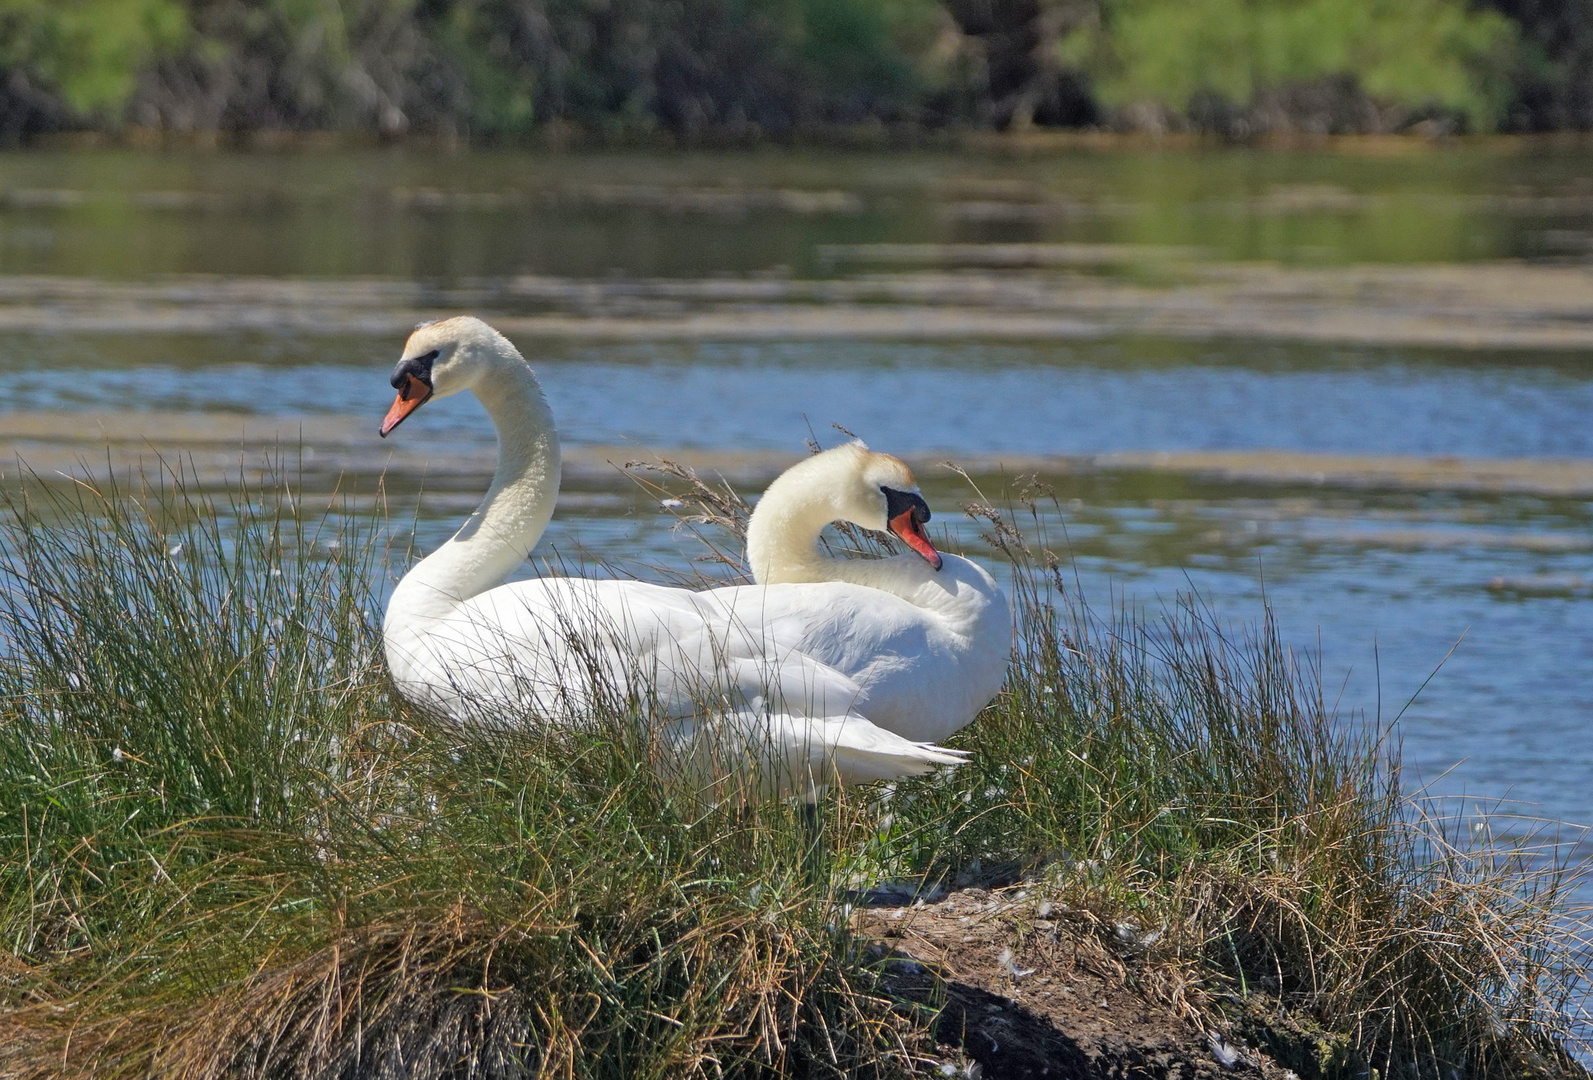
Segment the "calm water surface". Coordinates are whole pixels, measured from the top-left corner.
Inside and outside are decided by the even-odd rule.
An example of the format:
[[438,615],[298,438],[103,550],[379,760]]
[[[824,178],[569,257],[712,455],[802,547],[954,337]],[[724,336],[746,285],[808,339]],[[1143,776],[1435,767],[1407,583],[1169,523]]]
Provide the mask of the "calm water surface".
[[[50,153],[0,156],[0,275],[51,275],[97,282],[185,274],[465,281],[528,273],[580,279],[836,274],[823,245],[886,242],[1067,242],[1180,244],[1213,259],[1265,259],[1296,265],[1528,258],[1577,261],[1593,253],[1593,155],[1478,147],[1389,158],[1275,153],[1077,153],[1027,159],[857,155],[830,159],[774,154],[661,157],[385,152],[265,156]],[[1584,355],[1159,340],[701,343],[524,340],[570,444],[799,452],[810,433],[829,444],[839,423],[882,449],[933,457],[1221,450],[1593,460],[1593,364]],[[1308,482],[1238,483],[1127,469],[1060,475],[1052,542],[1064,543],[1092,600],[1154,605],[1195,587],[1227,618],[1249,622],[1270,601],[1289,641],[1316,654],[1345,712],[1397,714],[1440,663],[1442,667],[1402,719],[1408,785],[1455,797],[1464,816],[1495,810],[1593,824],[1593,499],[1524,494],[1373,490]],[[386,383],[399,338],[220,332],[161,335],[78,334],[68,325],[9,341],[1,416],[44,410],[322,415],[372,427],[392,394]],[[688,559],[661,512],[618,481],[574,493],[548,536],[559,551],[680,565]],[[491,449],[485,416],[471,401],[432,405],[392,440],[393,463],[418,474],[429,460]],[[954,512],[972,493],[950,473],[920,476],[957,542],[977,549],[977,529]],[[421,544],[436,543],[469,507],[471,491],[447,489],[422,499]]]

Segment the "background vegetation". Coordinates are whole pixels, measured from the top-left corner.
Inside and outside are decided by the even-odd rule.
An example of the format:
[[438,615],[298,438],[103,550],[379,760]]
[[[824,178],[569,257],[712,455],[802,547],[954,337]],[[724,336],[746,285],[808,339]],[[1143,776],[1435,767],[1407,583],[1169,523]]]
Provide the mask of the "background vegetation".
[[1075,125],[1212,130],[1239,137],[1281,130],[1328,131],[1547,129],[1593,125],[1593,0],[1086,0],[60,0],[0,0],[0,132],[13,139],[53,130],[138,128],[219,134],[267,130],[513,136],[541,127],[611,136],[778,137],[863,123],[901,127]]

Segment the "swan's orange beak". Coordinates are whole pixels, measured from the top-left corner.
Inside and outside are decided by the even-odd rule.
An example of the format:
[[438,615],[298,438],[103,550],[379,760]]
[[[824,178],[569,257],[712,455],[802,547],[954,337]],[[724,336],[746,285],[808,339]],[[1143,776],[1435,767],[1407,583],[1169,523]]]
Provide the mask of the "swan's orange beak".
[[433,389],[419,378],[411,374],[407,376],[394,402],[388,411],[379,429],[379,435],[384,438],[432,395]]
[[888,522],[890,531],[901,539],[937,571],[941,569],[942,559],[931,543],[914,510],[910,509],[899,514]]

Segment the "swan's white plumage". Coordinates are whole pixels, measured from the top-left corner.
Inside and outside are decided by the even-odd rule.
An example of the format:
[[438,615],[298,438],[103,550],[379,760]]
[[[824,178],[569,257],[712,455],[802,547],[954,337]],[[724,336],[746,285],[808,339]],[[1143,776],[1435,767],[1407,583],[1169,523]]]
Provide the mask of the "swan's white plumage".
[[[558,445],[550,414],[528,366],[508,342],[480,321],[463,317],[420,328],[406,345],[406,359],[434,351],[435,397],[470,388],[481,398],[499,431],[500,463],[484,502],[453,538],[411,570],[395,590],[384,623],[384,643],[395,682],[406,697],[464,723],[504,726],[539,720],[578,724],[600,710],[599,696],[647,696],[672,762],[702,782],[749,781],[759,794],[810,793],[819,785],[888,779],[959,763],[965,755],[929,744],[968,722],[999,688],[1012,633],[1004,599],[990,576],[973,562],[950,555],[938,574],[914,554],[887,560],[809,560],[822,524],[839,517],[882,528],[884,499],[868,469],[905,470],[896,460],[849,447],[827,453],[827,466],[806,465],[782,499],[777,480],[756,513],[748,551],[755,559],[776,550],[793,563],[850,581],[798,580],[693,592],[632,581],[550,578],[501,584],[535,544],[551,514],[559,476]],[[824,490],[826,484],[863,466],[852,491]],[[788,530],[784,547],[772,540],[771,522]]]
[[508,584],[477,596],[418,636],[389,628],[387,650],[395,678],[406,695],[466,723],[496,726],[536,718],[576,723],[632,698],[646,698],[649,711],[668,725],[662,733],[699,782],[714,783],[737,771],[724,758],[742,747],[763,775],[759,786],[804,791],[829,782],[860,783],[919,773],[960,762],[963,755],[902,737],[872,723],[858,708],[863,695],[856,681],[798,648],[803,628],[794,620],[747,620],[722,589],[697,593],[631,581],[547,578]]

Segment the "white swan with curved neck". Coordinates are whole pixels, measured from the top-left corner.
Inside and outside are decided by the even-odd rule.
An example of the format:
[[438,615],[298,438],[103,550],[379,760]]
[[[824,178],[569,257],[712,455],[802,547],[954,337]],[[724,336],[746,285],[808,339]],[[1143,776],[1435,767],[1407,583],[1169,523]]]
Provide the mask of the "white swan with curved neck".
[[[663,724],[658,736],[679,764],[700,780],[751,782],[760,794],[808,793],[830,782],[859,783],[916,774],[962,761],[964,754],[928,744],[971,719],[999,686],[1012,633],[1003,598],[987,574],[969,561],[936,553],[921,530],[929,513],[902,463],[854,445],[816,456],[776,480],[754,514],[748,546],[760,584],[695,592],[630,581],[553,577],[503,584],[536,544],[551,517],[559,486],[560,454],[553,418],[531,369],[507,339],[478,319],[462,317],[420,327],[410,338],[392,380],[399,393],[380,429],[383,437],[429,398],[470,390],[483,402],[499,434],[499,464],[483,502],[452,538],[410,570],[393,592],[383,624],[385,652],[397,686],[410,699],[462,722],[501,726],[540,720],[577,724],[598,712],[606,699],[623,706],[645,697]],[[921,553],[878,561],[825,560],[816,551],[819,529],[836,518],[896,531]]]
[[[1013,624],[1005,595],[988,572],[968,558],[935,551],[921,527],[930,514],[905,463],[855,442],[813,456],[793,466],[774,481],[757,504],[748,526],[747,549],[760,609],[773,619],[799,619],[805,630],[799,644],[806,654],[854,679],[862,692],[857,706],[873,723],[913,741],[938,742],[972,721],[1003,685],[1013,641]],[[890,558],[865,559],[830,556],[819,547],[821,529],[836,519],[894,534],[912,550]]]

